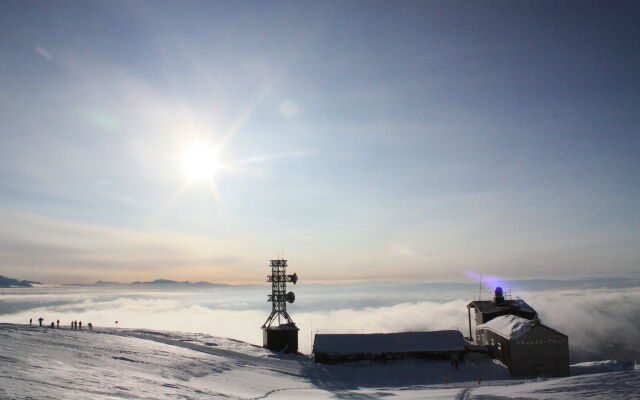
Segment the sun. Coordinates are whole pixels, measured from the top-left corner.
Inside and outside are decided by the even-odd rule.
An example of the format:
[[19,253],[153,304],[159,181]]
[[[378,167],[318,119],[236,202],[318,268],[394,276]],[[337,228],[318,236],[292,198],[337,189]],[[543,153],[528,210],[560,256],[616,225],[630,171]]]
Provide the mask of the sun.
[[196,143],[185,149],[180,158],[183,169],[189,182],[206,181],[212,181],[215,173],[221,166],[218,160],[216,149],[204,144]]

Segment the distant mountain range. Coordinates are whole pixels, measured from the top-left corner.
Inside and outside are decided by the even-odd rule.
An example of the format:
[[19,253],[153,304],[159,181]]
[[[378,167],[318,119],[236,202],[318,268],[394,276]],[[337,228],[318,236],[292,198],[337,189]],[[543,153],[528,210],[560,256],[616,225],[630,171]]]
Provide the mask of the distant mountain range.
[[42,284],[39,282],[30,281],[24,280],[19,280],[6,277],[0,275],[0,288],[23,287],[31,287],[35,284]]
[[143,282],[137,281],[130,283],[136,285],[180,285],[201,286],[226,286],[223,284],[217,284],[206,282],[197,282],[183,281],[183,282],[164,279],[155,279],[157,280],[147,282]]
[[129,283],[116,282],[108,281],[97,281],[93,284],[78,284],[70,283],[65,285],[72,286],[91,286],[95,285],[99,286],[122,285],[152,285],[175,286],[204,287],[223,286],[228,286],[225,284],[203,282],[177,281],[165,279],[155,279],[157,280],[142,282],[144,281],[137,281]]

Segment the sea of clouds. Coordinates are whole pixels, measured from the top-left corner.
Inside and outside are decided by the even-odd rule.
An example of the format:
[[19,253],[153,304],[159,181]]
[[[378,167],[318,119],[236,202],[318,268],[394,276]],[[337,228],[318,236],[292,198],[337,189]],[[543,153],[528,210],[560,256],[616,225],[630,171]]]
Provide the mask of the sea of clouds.
[[[260,345],[262,338],[261,327],[271,310],[267,297],[271,287],[259,285],[199,287],[166,285],[100,285],[43,287],[16,289],[0,289],[0,322],[25,324],[42,316],[47,324],[59,319],[61,326],[67,327],[72,320],[91,322],[97,327],[142,328],[205,333],[232,338]],[[467,304],[480,294],[477,285],[453,283],[374,283],[309,284],[292,287],[298,300],[287,308],[301,330],[299,338],[300,351],[310,353],[314,333],[354,333],[457,329],[469,335]],[[593,281],[533,281],[521,286],[517,294],[537,310],[543,323],[569,336],[572,362],[609,359],[640,359],[640,292],[638,282],[603,281],[596,285]],[[481,298],[489,300],[491,293],[486,288]]]

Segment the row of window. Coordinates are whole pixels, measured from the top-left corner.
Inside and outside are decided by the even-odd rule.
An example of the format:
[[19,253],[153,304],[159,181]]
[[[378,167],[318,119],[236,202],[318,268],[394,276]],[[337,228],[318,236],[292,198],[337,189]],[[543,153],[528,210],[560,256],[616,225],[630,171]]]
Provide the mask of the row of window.
[[[566,344],[566,339],[531,339],[529,340],[518,340],[514,341],[515,344],[528,345],[535,345],[558,344]],[[485,342],[485,336],[482,332],[478,332],[478,343],[482,343]],[[492,338],[489,343],[493,346],[495,346],[495,342]]]
[[566,343],[566,340],[562,339],[533,339],[531,340],[519,340],[515,341],[516,344],[529,345],[534,345],[553,344],[562,344]]

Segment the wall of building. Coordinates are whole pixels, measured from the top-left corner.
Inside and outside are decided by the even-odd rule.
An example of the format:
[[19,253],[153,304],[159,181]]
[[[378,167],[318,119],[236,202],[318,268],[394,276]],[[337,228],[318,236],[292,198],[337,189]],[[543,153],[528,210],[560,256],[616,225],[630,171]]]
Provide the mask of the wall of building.
[[551,376],[569,376],[569,350],[567,337],[542,325],[537,325],[522,336],[512,341],[511,346],[513,359],[512,376],[538,376],[542,375]]
[[389,361],[405,359],[425,359],[445,361],[451,361],[457,369],[458,362],[463,360],[463,351],[433,352],[424,352],[385,353],[361,353],[339,354],[331,354],[322,352],[314,353],[314,361],[318,363],[328,363],[326,364],[337,363],[354,362],[366,360],[371,361]]
[[490,356],[495,359],[501,361],[504,365],[508,367],[513,376],[511,369],[512,362],[511,347],[511,341],[508,339],[488,329],[481,329],[476,331],[477,339],[476,343],[479,344],[486,345],[489,351]]
[[499,360],[508,367],[512,377],[558,376],[569,376],[569,353],[567,337],[542,325],[536,325],[521,337],[513,340],[508,339],[488,329],[478,329],[476,332],[478,344],[486,345],[492,358]]
[[263,328],[263,347],[273,351],[291,353],[297,353],[298,349],[298,329],[281,329],[277,328]]
[[509,310],[501,310],[492,313],[482,312],[477,312],[476,310],[475,318],[476,326],[479,325],[483,324],[499,316],[509,314]]

